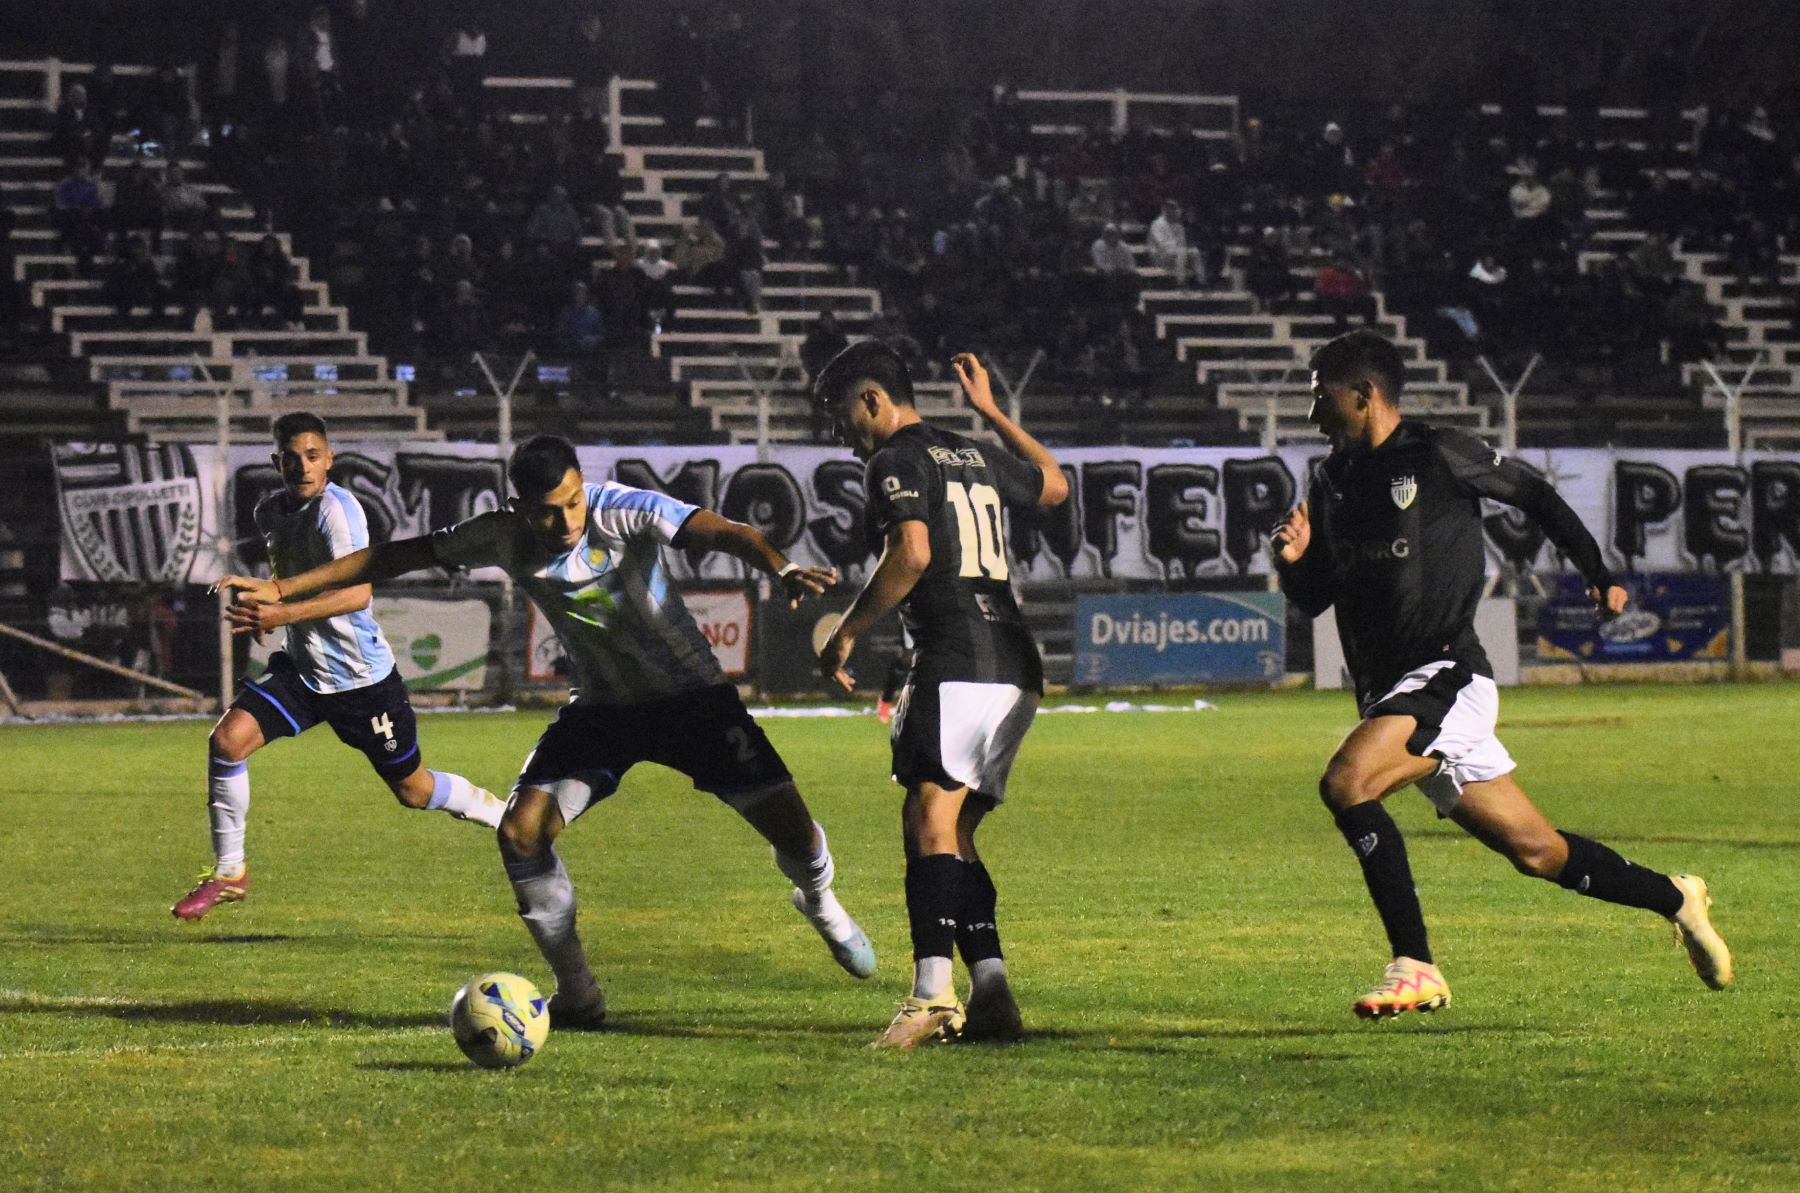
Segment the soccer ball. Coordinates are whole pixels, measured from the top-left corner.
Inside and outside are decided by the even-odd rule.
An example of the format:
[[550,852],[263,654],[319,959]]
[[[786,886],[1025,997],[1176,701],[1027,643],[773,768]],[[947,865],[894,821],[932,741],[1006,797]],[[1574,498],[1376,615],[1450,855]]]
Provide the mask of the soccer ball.
[[457,1044],[474,1064],[485,1069],[522,1066],[541,1050],[551,1028],[546,1003],[534,984],[519,975],[501,972],[478,976],[456,991],[450,1010],[450,1024]]

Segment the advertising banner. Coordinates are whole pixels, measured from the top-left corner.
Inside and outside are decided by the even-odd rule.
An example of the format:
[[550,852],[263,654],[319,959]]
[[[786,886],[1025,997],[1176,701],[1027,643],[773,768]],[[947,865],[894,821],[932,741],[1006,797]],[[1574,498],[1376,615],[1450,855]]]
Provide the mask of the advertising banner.
[[[749,662],[748,652],[752,625],[751,605],[747,595],[741,590],[722,591],[688,591],[682,593],[683,601],[710,645],[726,676],[736,678],[746,674]],[[533,681],[545,682],[567,678],[563,652],[550,624],[537,607],[527,603],[530,612],[527,678]]]
[[1538,658],[1548,660],[1578,660],[1586,662],[1662,662],[1686,660],[1723,660],[1729,655],[1730,609],[1727,580],[1720,575],[1658,574],[1623,580],[1632,598],[1627,610],[1617,617],[1603,621],[1578,576],[1559,576],[1539,615]]
[[1075,602],[1074,685],[1113,686],[1117,685],[1176,686],[1192,684],[1275,682],[1285,671],[1285,599],[1281,594],[1253,593],[1082,595]]
[[[383,597],[377,594],[371,606],[393,653],[401,676],[413,691],[452,690],[481,691],[484,687],[492,619],[487,602],[478,599],[452,600]],[[282,647],[282,633],[269,634],[262,644],[252,639],[246,677],[261,675],[271,654]]]
[[[1323,447],[1263,453],[1245,448],[1084,448],[1059,451],[1072,496],[1055,510],[1009,509],[1008,539],[1020,580],[1111,578],[1169,581],[1268,573],[1267,533],[1304,492],[1310,469],[1323,455]],[[264,549],[250,519],[257,500],[280,485],[265,445],[233,446],[222,457],[211,445],[64,444],[53,447],[62,525],[61,574],[64,579],[208,583],[229,572],[265,574]],[[1616,572],[1744,571],[1791,574],[1800,568],[1800,459],[1749,452],[1740,464],[1725,452],[1560,449],[1521,451],[1518,460],[1548,478],[1589,527]],[[753,445],[577,448],[585,478],[653,489],[755,526],[791,558],[807,565],[836,566],[848,584],[864,578],[873,560],[863,528],[862,465],[837,447],[778,447],[760,462]],[[502,464],[491,445],[428,443],[415,445],[337,443],[333,479],[362,501],[374,541],[419,535],[498,506],[504,497]],[[1568,570],[1539,529],[1516,511],[1490,503],[1485,520],[1490,571],[1507,565],[1538,573]],[[677,580],[743,581],[746,566],[727,555],[671,559]]]

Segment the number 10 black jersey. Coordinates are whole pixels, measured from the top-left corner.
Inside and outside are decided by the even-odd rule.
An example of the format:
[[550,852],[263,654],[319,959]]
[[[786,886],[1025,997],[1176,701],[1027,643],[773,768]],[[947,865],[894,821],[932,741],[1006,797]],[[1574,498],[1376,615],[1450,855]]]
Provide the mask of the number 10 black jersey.
[[881,552],[889,530],[904,521],[918,520],[928,527],[931,557],[928,567],[901,606],[901,615],[918,648],[913,675],[917,683],[956,681],[1010,684],[1041,693],[1043,665],[1012,591],[1004,512],[1007,505],[1035,505],[1044,480],[1037,468],[1001,448],[919,422],[895,432],[869,460],[866,471],[867,531],[872,551]]

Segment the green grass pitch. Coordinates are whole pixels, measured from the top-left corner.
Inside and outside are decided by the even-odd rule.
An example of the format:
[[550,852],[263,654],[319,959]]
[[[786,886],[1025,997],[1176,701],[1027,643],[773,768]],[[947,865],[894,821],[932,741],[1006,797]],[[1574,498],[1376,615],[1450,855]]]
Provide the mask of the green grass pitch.
[[[845,977],[791,907],[765,847],[723,807],[651,767],[563,836],[587,944],[609,993],[617,1030],[559,1037],[526,1069],[496,1074],[467,1066],[442,1023],[452,991],[474,972],[510,968],[548,986],[548,975],[517,918],[490,838],[470,825],[403,811],[327,730],[274,746],[252,761],[251,901],[183,926],[166,911],[207,859],[203,722],[0,728],[0,1190],[656,1189],[1795,1190],[1800,1179],[1800,691],[1774,686],[1507,691],[1501,728],[1525,786],[1559,825],[1595,836],[1644,864],[1705,875],[1740,974],[1730,992],[1702,988],[1661,920],[1522,878],[1407,792],[1393,798],[1455,1005],[1437,1015],[1369,1025],[1351,1017],[1349,1001],[1377,977],[1385,950],[1353,860],[1316,799],[1317,773],[1353,713],[1343,695],[1220,695],[1216,711],[1041,717],[1014,773],[1011,801],[983,830],[1013,974],[1033,1037],[1024,1046],[868,1053],[909,978],[895,789],[886,780],[884,735],[872,718],[766,722],[832,837],[844,899],[882,950],[882,970],[864,984]],[[504,789],[546,716],[523,713],[423,717],[428,762]]]

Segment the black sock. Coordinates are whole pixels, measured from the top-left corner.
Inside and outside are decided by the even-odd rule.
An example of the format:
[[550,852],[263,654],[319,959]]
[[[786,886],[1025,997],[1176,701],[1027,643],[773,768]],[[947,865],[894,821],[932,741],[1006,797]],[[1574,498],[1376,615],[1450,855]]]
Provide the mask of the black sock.
[[978,861],[972,863],[964,862],[961,867],[960,914],[954,940],[965,964],[972,968],[977,961],[1003,957],[996,921],[997,892],[985,865]]
[[1337,826],[1359,859],[1367,887],[1389,938],[1392,954],[1430,963],[1432,959],[1421,908],[1412,877],[1404,841],[1398,827],[1378,801],[1368,801],[1335,813]]
[[1654,870],[1636,865],[1604,845],[1579,835],[1562,832],[1569,849],[1567,862],[1555,881],[1566,889],[1612,903],[1653,911],[1666,917],[1675,915],[1685,896],[1668,877]]
[[915,958],[953,956],[961,896],[961,873],[964,863],[953,854],[933,854],[909,860],[906,867],[905,890]]

